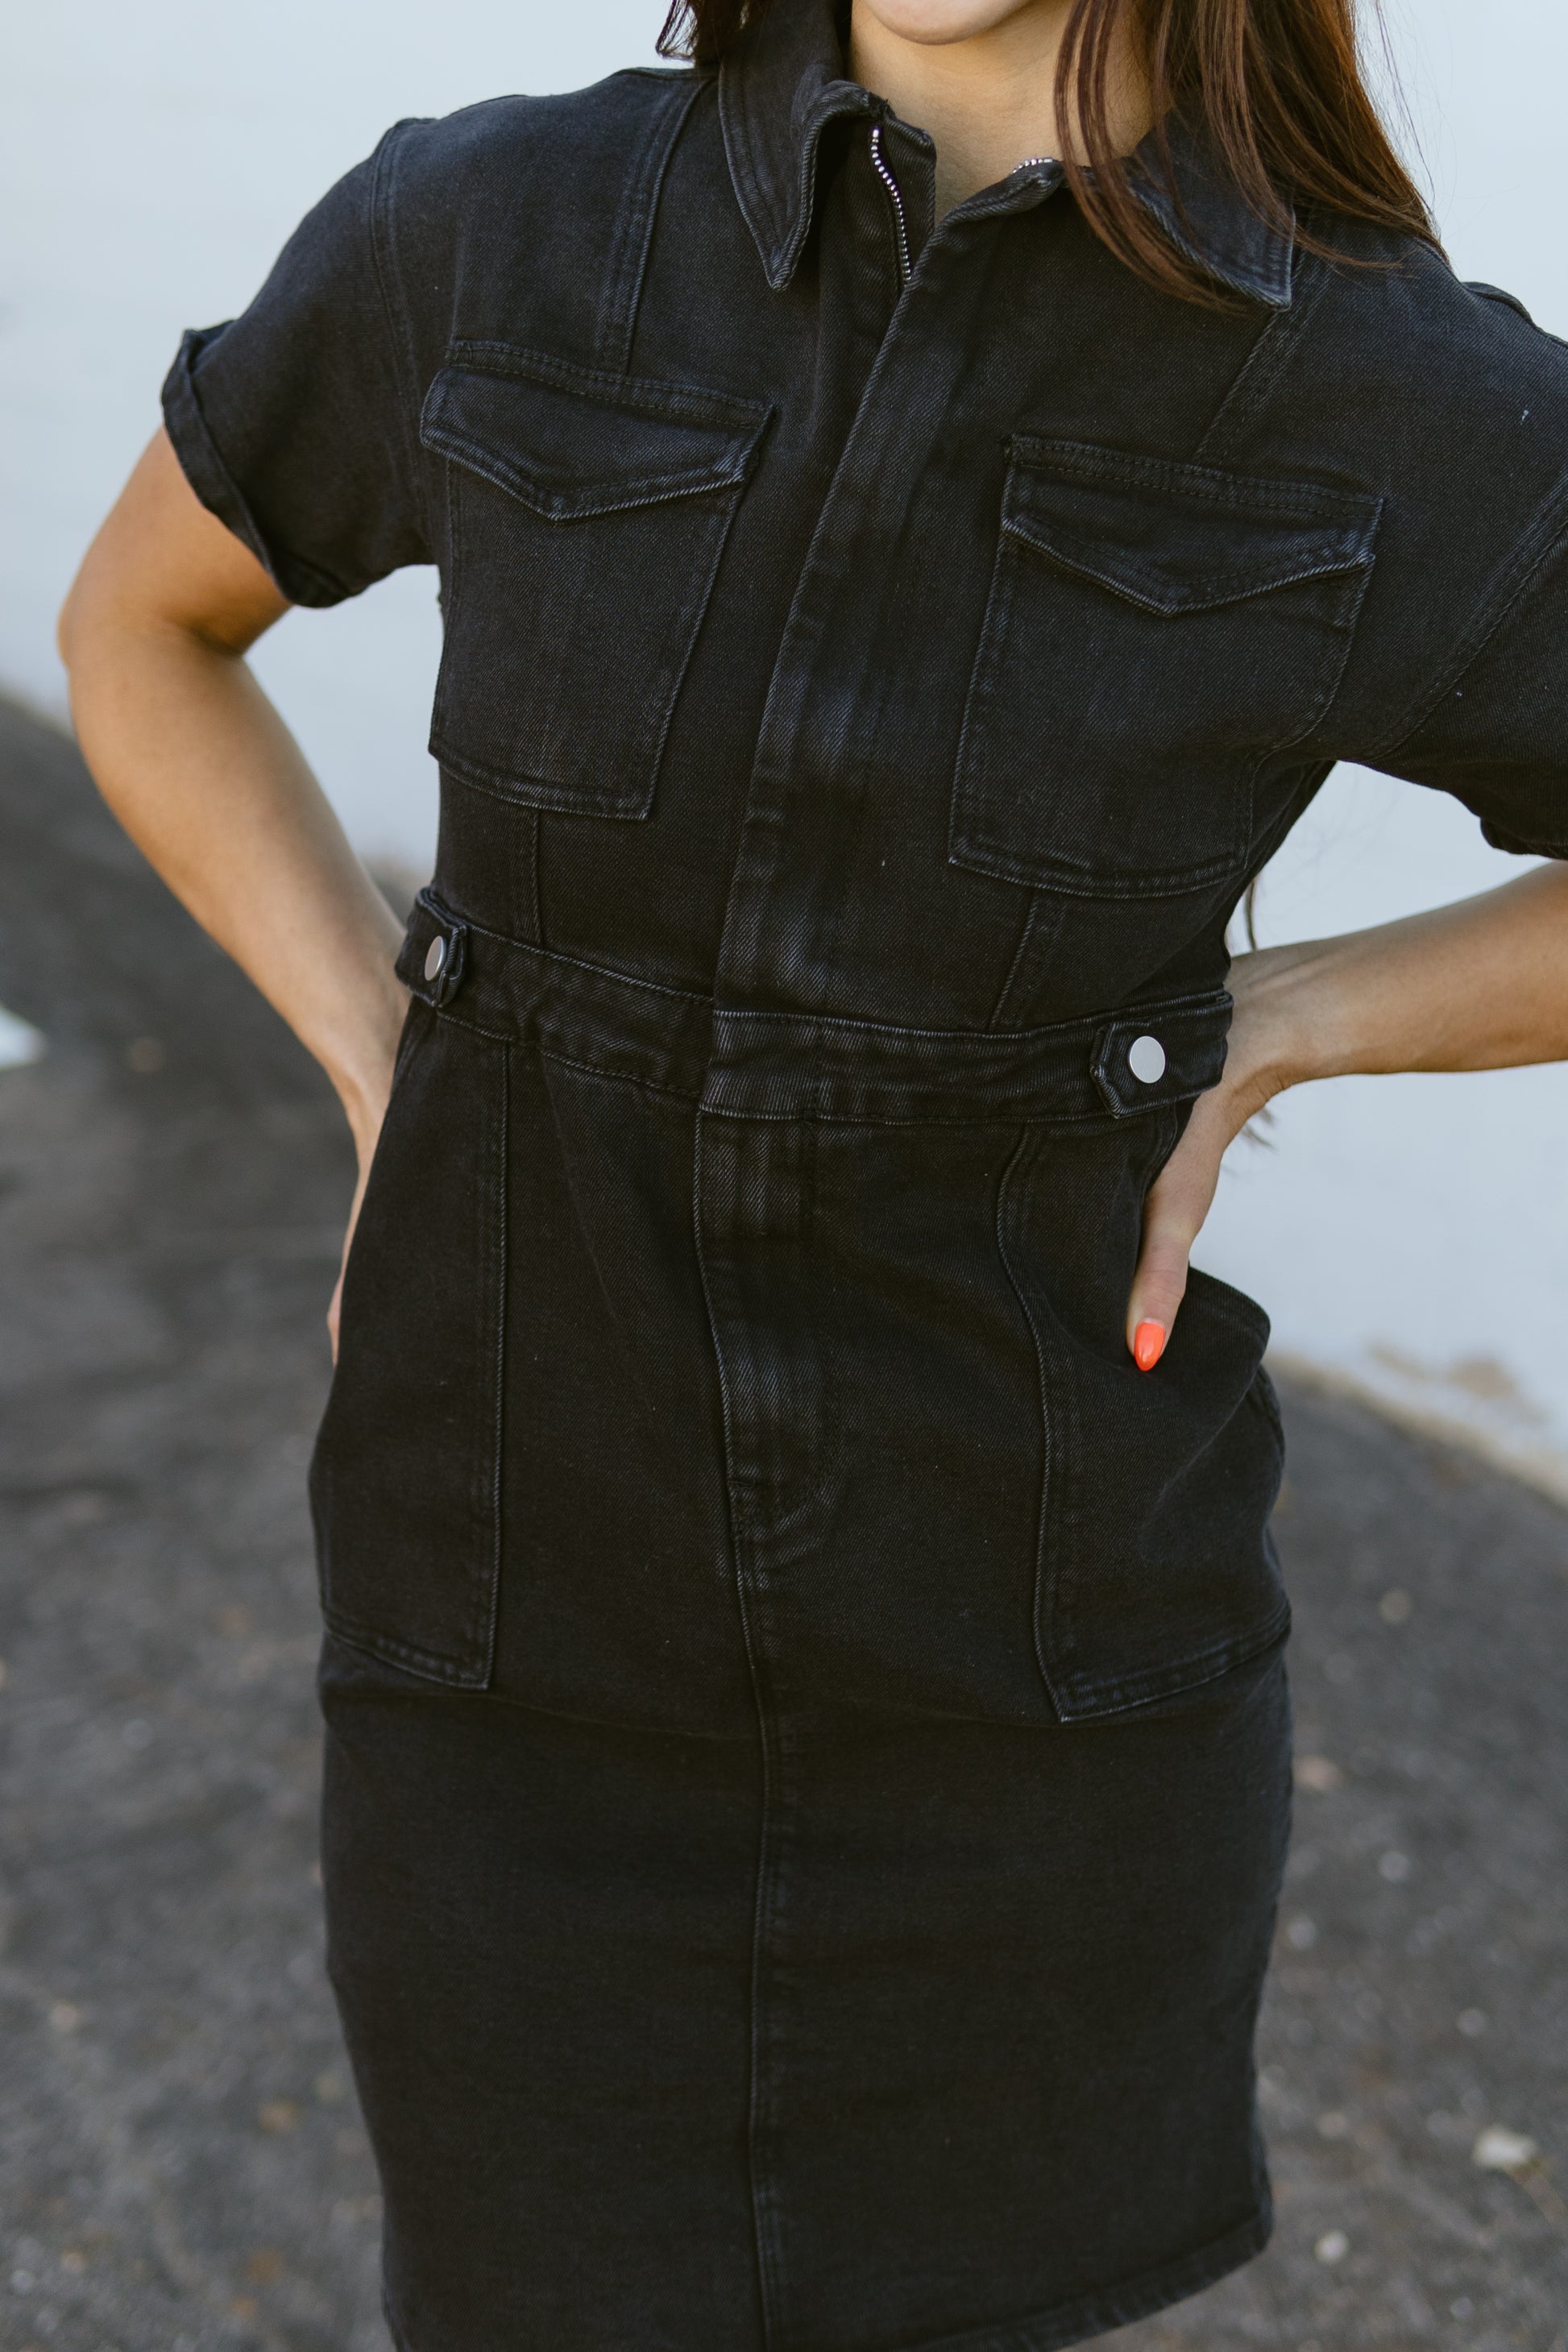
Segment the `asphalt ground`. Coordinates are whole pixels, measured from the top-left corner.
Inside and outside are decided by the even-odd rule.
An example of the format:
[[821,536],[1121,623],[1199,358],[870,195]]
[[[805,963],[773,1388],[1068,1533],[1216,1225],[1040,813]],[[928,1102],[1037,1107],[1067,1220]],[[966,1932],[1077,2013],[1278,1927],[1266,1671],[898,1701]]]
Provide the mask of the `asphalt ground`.
[[[302,1477],[329,1372],[322,1323],[351,1180],[348,1145],[325,1086],[271,1014],[178,910],[101,812],[72,749],[54,732],[0,705],[0,1002],[46,1033],[46,1058],[0,1076],[0,2352],[387,2352],[376,2293],[377,2189],[323,1975],[316,1847],[315,1604]],[[1298,1611],[1299,1824],[1261,2052],[1279,2217],[1275,2246],[1237,2279],[1112,2339],[1119,2352],[1568,2349],[1568,1515],[1469,1459],[1300,1386],[1286,1395],[1292,1462],[1277,1528]]]

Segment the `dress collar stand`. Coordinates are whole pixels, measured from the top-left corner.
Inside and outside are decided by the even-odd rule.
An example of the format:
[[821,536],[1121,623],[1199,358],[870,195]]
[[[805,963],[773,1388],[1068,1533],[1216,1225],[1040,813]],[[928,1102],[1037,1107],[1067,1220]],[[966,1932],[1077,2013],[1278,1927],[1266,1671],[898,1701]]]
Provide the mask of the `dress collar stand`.
[[[818,148],[825,128],[837,117],[889,118],[887,103],[845,76],[836,0],[773,0],[759,24],[733,47],[720,70],[720,108],[733,186],[772,286],[779,290],[790,283],[809,234],[816,203]],[[1199,134],[1178,121],[1168,125],[1164,145],[1152,132],[1138,149],[1132,187],[1172,242],[1212,277],[1248,298],[1280,310],[1291,302],[1294,247],[1289,234],[1262,218],[1213,163]],[[1018,197],[1057,184],[1060,167],[1036,163],[1004,185]]]

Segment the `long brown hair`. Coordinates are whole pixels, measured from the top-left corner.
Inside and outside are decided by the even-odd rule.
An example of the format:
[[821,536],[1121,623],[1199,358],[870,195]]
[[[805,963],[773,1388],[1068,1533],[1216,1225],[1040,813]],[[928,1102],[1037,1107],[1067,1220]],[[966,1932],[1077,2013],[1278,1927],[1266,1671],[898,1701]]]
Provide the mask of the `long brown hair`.
[[[1258,216],[1312,251],[1342,258],[1331,237],[1299,215],[1328,212],[1436,244],[1429,210],[1396,152],[1365,79],[1355,0],[1074,0],[1056,73],[1057,121],[1079,126],[1063,162],[1079,205],[1100,238],[1139,274],[1165,289],[1204,302],[1222,299],[1201,268],[1167,238],[1132,190],[1128,159],[1114,153],[1109,122],[1118,43],[1125,31],[1147,82],[1159,142],[1173,114],[1202,126],[1217,160]],[[710,66],[773,5],[797,5],[797,0],[674,0],[659,43],[662,53]]]

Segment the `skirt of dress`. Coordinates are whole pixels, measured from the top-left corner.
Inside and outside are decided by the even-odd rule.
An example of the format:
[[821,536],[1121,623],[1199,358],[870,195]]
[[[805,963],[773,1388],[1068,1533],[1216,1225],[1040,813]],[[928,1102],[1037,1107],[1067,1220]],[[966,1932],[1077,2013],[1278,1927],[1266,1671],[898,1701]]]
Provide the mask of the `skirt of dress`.
[[791,1718],[789,1848],[770,1857],[766,1921],[757,1917],[763,1750],[750,1740],[569,1719],[486,1693],[449,1689],[329,1640],[321,1679],[328,1730],[324,1846],[331,1974],[385,2190],[387,2314],[403,2352],[1044,2352],[1100,2334],[1196,2291],[1258,2250],[1268,2231],[1268,2186],[1255,2124],[1252,2039],[1288,1834],[1289,1724],[1285,1669],[1278,1651],[1162,1709],[1070,1727],[922,1719],[846,1707]]
[[385,2189],[388,2309],[404,2352],[1045,2352],[1188,2294],[1258,2249],[1268,2227],[1250,2054],[1289,1811],[1284,1596],[1266,1530],[1280,1465],[1260,1309],[1197,1274],[1156,1375],[1132,1367],[1121,1328],[1146,1187],[1179,1133],[1180,1103],[1118,1095],[1127,1041],[1146,1020],[1168,1041],[1167,1085],[1207,1084],[1216,1011],[1207,1001],[1005,1041],[744,1015],[481,932],[422,902],[401,971],[443,1001],[415,1003],[346,1276],[339,1365],[311,1473],[328,1627],[325,1864],[331,1969]]

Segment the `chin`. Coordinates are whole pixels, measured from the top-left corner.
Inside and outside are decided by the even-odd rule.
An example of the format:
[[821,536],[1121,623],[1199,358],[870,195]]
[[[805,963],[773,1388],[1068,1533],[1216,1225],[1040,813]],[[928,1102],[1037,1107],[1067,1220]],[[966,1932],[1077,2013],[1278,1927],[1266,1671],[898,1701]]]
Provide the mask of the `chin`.
[[856,13],[877,22],[886,32],[907,41],[933,46],[954,43],[987,32],[1011,17],[1026,13],[1032,0],[856,0]]

